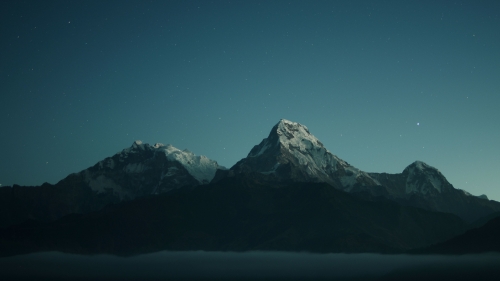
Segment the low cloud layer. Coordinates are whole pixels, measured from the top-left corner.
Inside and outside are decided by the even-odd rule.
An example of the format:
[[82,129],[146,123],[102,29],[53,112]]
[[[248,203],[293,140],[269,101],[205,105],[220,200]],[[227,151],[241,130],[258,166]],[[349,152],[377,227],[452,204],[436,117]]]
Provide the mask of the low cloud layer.
[[397,280],[401,278],[408,280],[438,280],[445,277],[457,280],[496,280],[500,271],[497,267],[500,263],[500,255],[494,254],[455,256],[424,256],[361,254],[322,254],[271,252],[253,252],[239,253],[207,252],[198,251],[194,252],[162,252],[132,257],[118,257],[106,255],[88,256],[73,255],[54,252],[33,254],[0,259],[0,280],[27,280],[35,278],[39,280],[205,280],[235,280],[327,280],[333,278],[343,280]]

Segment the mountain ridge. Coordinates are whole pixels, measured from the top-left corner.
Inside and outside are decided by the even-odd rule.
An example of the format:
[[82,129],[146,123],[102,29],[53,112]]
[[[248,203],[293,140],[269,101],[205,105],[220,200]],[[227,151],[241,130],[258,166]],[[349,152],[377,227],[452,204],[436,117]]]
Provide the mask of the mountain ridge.
[[204,156],[198,156],[187,150],[181,150],[169,145],[158,143],[151,145],[136,140],[132,145],[84,170],[67,176],[55,185],[44,184],[42,189],[34,189],[17,186],[0,188],[0,211],[4,211],[0,218],[0,226],[7,226],[28,219],[35,219],[43,221],[53,220],[70,213],[84,213],[97,210],[109,204],[172,191],[181,188],[193,188],[240,174],[266,175],[273,179],[275,186],[296,182],[324,182],[335,188],[369,200],[391,200],[403,205],[412,206],[434,211],[453,213],[470,222],[500,210],[500,203],[486,198],[473,196],[463,190],[455,189],[437,169],[421,161],[415,161],[398,174],[364,172],[331,153],[303,124],[281,119],[271,130],[268,136],[252,148],[246,157],[239,161],[229,169],[218,165],[217,162]]
[[98,210],[109,204],[136,199],[140,197],[167,192],[181,188],[190,188],[202,184],[208,184],[215,175],[216,169],[226,169],[204,156],[198,156],[187,150],[181,150],[169,145],[158,143],[151,145],[138,140],[130,146],[100,161],[88,168],[76,173],[72,173],[54,185],[46,183],[39,187],[8,186],[0,187],[0,227],[19,223],[27,219],[33,219],[41,221],[51,221],[71,213],[86,213]]
[[453,213],[471,222],[481,217],[500,210],[500,203],[480,197],[473,196],[467,192],[454,188],[439,170],[421,161],[415,161],[409,165],[399,174],[375,173],[367,173],[351,165],[330,152],[304,125],[284,119],[282,119],[272,128],[268,137],[262,140],[260,144],[253,147],[247,157],[239,161],[227,171],[219,171],[214,180],[216,181],[235,174],[254,172],[275,175],[276,181],[325,182],[340,190],[359,195],[365,198],[377,198],[381,197],[392,200],[404,205],[419,207],[429,210]]
[[248,154],[229,169],[219,166],[215,161],[172,146],[159,143],[151,145],[136,140],[132,145],[84,170],[69,175],[55,185],[45,184],[39,187],[0,187],[0,247],[4,253],[12,253],[56,250],[83,253],[101,253],[130,254],[162,250],[213,250],[222,251],[271,250],[330,252],[370,252],[393,253],[424,247],[441,242],[465,231],[468,223],[500,211],[500,203],[475,196],[453,187],[439,170],[421,161],[415,161],[398,174],[364,172],[331,153],[304,125],[282,119],[260,143],[252,148]]

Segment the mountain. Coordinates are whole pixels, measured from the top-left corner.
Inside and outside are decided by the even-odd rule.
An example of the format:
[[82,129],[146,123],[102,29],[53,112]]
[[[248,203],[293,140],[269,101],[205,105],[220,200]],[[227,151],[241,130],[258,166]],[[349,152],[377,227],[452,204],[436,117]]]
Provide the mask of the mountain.
[[158,143],[152,146],[135,140],[132,146],[100,161],[93,166],[80,172],[72,174],[54,185],[46,183],[39,187],[14,186],[0,188],[0,226],[6,226],[21,222],[27,219],[46,221],[54,220],[68,214],[75,213],[86,213],[100,209],[109,204],[133,199],[153,194],[158,194],[181,188],[191,188],[198,185],[209,184],[218,169],[226,169],[204,156],[197,156],[187,150],[182,151],[170,145],[165,145]]
[[137,141],[127,148],[78,173],[72,174],[54,185],[47,184],[37,187],[25,187],[17,186],[0,188],[0,252],[4,254],[39,251],[65,251],[79,253],[110,253],[123,255],[164,250],[209,250],[226,251],[267,250],[333,252],[400,252],[442,242],[466,230],[466,223],[500,211],[500,203],[454,188],[439,170],[421,161],[416,161],[397,174],[370,173],[359,170],[333,154],[303,125],[283,119],[273,127],[268,137],[252,149],[248,155],[228,170],[204,156],[197,156],[186,150],[182,151],[170,145],[157,144],[153,146]]
[[209,183],[213,178],[217,169],[225,169],[212,160],[204,156],[197,156],[187,150],[182,151],[170,145],[165,145],[158,143],[154,145],[144,144],[140,141],[135,141],[131,147],[101,161],[94,166],[80,172],[76,176],[81,178],[92,190],[98,193],[105,193],[110,192],[121,200],[128,200],[147,195],[163,193],[182,187],[190,187]]
[[414,251],[415,253],[424,254],[451,254],[455,255],[472,254],[492,252],[500,252],[500,217],[495,217],[482,226],[477,228],[471,229],[464,233],[444,242]]
[[371,177],[375,179],[388,190],[389,198],[396,201],[401,204],[418,207],[431,210],[456,214],[470,223],[488,215],[500,211],[500,203],[493,200],[489,200],[486,196],[474,196],[463,190],[454,188],[446,179],[439,170],[421,161],[416,161],[404,169],[401,174],[369,173]]
[[219,173],[215,180],[236,174],[255,172],[272,175],[279,181],[310,182],[325,182],[341,190],[352,192],[360,190],[369,190],[375,194],[380,184],[364,172],[350,165],[345,161],[329,152],[318,139],[310,133],[307,127],[300,124],[283,119],[273,127],[268,137],[259,144],[253,147],[248,156],[237,163],[228,171]]
[[257,173],[271,175],[278,182],[325,182],[340,190],[352,193],[364,198],[384,198],[396,201],[401,204],[419,207],[429,210],[453,213],[471,222],[481,217],[500,210],[500,203],[481,197],[474,196],[462,190],[455,189],[437,169],[421,161],[417,161],[406,167],[401,174],[373,173],[368,173],[355,168],[326,149],[322,143],[313,135],[309,131],[307,127],[301,124],[282,119],[272,129],[268,137],[263,140],[259,145],[254,146],[246,158],[242,159],[227,171],[219,171],[213,181],[238,174]]
[[304,125],[283,119],[272,128],[268,137],[250,151],[247,157],[241,160],[228,170],[204,156],[197,156],[187,150],[182,151],[170,145],[157,144],[151,145],[136,141],[130,147],[100,161],[93,166],[78,173],[71,174],[53,186],[46,183],[39,187],[27,187],[17,186],[0,188],[0,226],[7,226],[28,219],[50,221],[71,213],[85,213],[101,209],[108,204],[120,202],[154,194],[159,194],[182,188],[189,188],[241,174],[262,174],[274,179],[276,185],[294,182],[322,182],[327,183],[335,188],[369,200],[389,199],[401,204],[436,211],[453,213],[470,222],[500,210],[500,203],[488,199],[484,196],[479,197],[473,196],[463,190],[455,189],[437,169],[420,161],[414,162],[398,174],[370,173],[362,171],[331,153]]
[[257,174],[253,176],[239,175],[192,189],[182,189],[153,196],[148,196],[108,206],[99,211],[81,215],[70,215],[53,222],[28,222],[0,230],[0,254],[9,255],[42,251],[58,251],[85,254],[107,254],[129,255],[168,250],[242,251],[265,250],[323,252],[370,252],[395,253],[444,241],[462,232],[465,226],[463,220],[451,214],[427,211],[419,208],[403,206],[391,201],[364,201],[348,193],[336,189],[325,183],[294,183],[277,186],[269,176]]

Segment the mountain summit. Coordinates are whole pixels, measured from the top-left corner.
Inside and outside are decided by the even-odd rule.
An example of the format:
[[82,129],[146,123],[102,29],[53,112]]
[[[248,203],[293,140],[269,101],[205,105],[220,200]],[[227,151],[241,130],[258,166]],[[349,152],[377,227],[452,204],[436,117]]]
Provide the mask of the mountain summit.
[[435,168],[421,161],[416,161],[403,170],[403,174],[407,175],[407,179],[405,187],[405,192],[409,194],[410,193],[414,192],[422,194],[433,194],[433,195],[441,193],[449,192],[455,188],[449,183],[441,172]]
[[248,156],[237,163],[230,169],[237,174],[241,173],[256,172],[271,175],[282,181],[317,182],[325,182],[345,191],[351,191],[362,186],[373,186],[380,185],[366,173],[350,165],[345,161],[334,155],[324,147],[324,145],[313,135],[309,131],[307,127],[301,124],[283,119],[273,127],[268,137],[263,140],[260,144],[253,147]]
[[226,169],[217,164],[217,162],[204,156],[197,156],[188,150],[180,150],[169,144],[165,145],[158,143],[152,146],[135,140],[131,147],[124,149],[120,152],[99,162],[91,167],[76,174],[93,190],[99,193],[110,192],[121,200],[126,199],[131,199],[151,194],[158,194],[182,187],[208,184],[213,178],[217,169]]

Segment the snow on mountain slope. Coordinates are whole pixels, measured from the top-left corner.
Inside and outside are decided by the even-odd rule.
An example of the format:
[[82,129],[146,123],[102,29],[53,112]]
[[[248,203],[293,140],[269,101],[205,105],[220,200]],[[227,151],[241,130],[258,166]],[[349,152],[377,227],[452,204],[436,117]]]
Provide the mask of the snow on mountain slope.
[[239,162],[231,169],[237,172],[250,171],[276,175],[278,178],[285,179],[289,178],[293,180],[300,181],[328,182],[341,188],[348,191],[352,190],[356,185],[361,186],[380,185],[377,181],[373,179],[366,173],[350,165],[327,150],[319,140],[313,135],[309,131],[307,127],[301,124],[283,119],[271,129],[269,136],[251,150],[247,157]]
[[100,193],[111,191],[121,199],[134,198],[150,194],[156,194],[187,186],[192,186],[210,183],[218,169],[226,169],[204,156],[198,156],[187,150],[180,150],[171,145],[165,145],[158,143],[152,146],[136,140],[131,146],[99,162],[94,166],[79,173],[91,189]]
[[[438,194],[448,192],[455,189],[437,169],[421,161],[416,161],[404,169],[403,173],[395,175],[372,173],[367,173],[352,166],[329,151],[324,146],[304,125],[284,119],[281,119],[272,129],[269,136],[251,150],[247,157],[235,164],[231,169],[236,172],[256,172],[274,175],[283,180],[289,179],[299,181],[327,182],[345,191],[354,192],[367,190],[371,192],[376,189],[380,192],[385,193],[392,197],[406,197],[412,194],[419,194],[423,196],[434,196]],[[379,180],[384,180],[382,184]]]
[[166,147],[162,148],[166,155],[169,160],[173,161],[177,161],[183,165],[187,169],[190,174],[202,184],[206,184],[210,182],[213,178],[218,168],[219,169],[224,169],[224,167],[219,166],[216,162],[210,159],[205,156],[197,156],[188,150],[187,149],[182,151],[176,148],[171,145],[167,145]]
[[344,189],[351,190],[353,186],[359,183],[368,181],[369,185],[380,185],[366,173],[350,165],[345,161],[328,151],[318,139],[310,133],[307,127],[301,124],[283,119],[277,125],[277,132],[282,147],[288,150],[299,162],[299,164],[305,166],[308,174],[314,177],[320,178],[324,176],[330,177],[340,175],[340,180]]
[[440,171],[433,167],[421,161],[416,161],[408,166],[403,172],[403,174],[407,174],[406,186],[405,193],[410,193],[414,192],[419,193],[426,195],[426,194],[447,192],[453,188],[447,181]]
[[[127,158],[130,153],[134,153],[151,150],[156,153],[163,152],[169,161],[178,161],[189,173],[192,176],[202,184],[209,183],[213,178],[217,169],[226,169],[223,167],[218,165],[216,161],[210,159],[203,155],[197,156],[187,149],[181,150],[169,144],[165,145],[161,143],[156,143],[153,147],[148,144],[144,144],[139,140],[134,142],[130,148],[125,149],[118,154],[123,159]],[[138,173],[150,168],[142,163],[129,163],[125,169],[126,172],[133,173]]]
[[500,203],[473,196],[464,191],[455,189],[437,169],[421,161],[417,161],[406,167],[402,173],[395,174],[379,173],[367,173],[350,165],[327,150],[319,140],[311,134],[306,126],[282,118],[272,129],[268,137],[262,140],[260,144],[253,147],[248,156],[237,163],[227,172],[222,173],[217,176],[217,181],[226,176],[242,174],[260,173],[266,175],[269,180],[276,180],[282,182],[326,182],[334,187],[367,199],[384,198],[403,204],[435,211],[453,213],[471,222],[480,217],[496,211],[500,211]]

